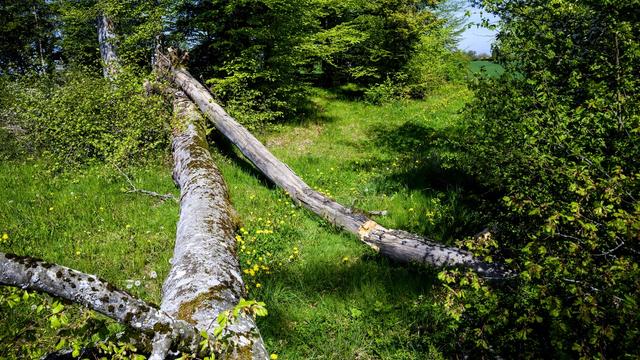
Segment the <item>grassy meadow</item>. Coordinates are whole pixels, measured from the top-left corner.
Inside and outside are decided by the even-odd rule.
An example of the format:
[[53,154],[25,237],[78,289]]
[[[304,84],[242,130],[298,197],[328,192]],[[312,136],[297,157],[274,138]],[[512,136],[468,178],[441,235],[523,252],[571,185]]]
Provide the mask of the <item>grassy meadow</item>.
[[500,65],[496,63],[489,61],[481,60],[476,61],[472,61],[469,66],[470,70],[473,74],[483,74],[488,77],[493,78],[498,77],[504,73],[504,68]]
[[[352,237],[292,203],[286,195],[263,178],[230,144],[213,131],[211,135],[212,153],[225,178],[241,222],[236,238],[249,298],[264,301],[270,315],[257,320],[269,351],[284,359],[402,359],[447,358],[456,352],[456,336],[447,330],[451,320],[441,302],[445,290],[436,279],[437,270],[392,264]],[[373,217],[383,225],[423,234],[447,244],[482,229],[481,217],[474,210],[475,196],[462,175],[443,166],[443,160],[452,155],[446,147],[447,135],[456,129],[460,109],[472,95],[465,87],[449,85],[423,101],[405,101],[375,107],[325,90],[315,90],[313,98],[317,112],[307,119],[281,125],[257,136],[312,187],[344,204],[365,211],[387,210],[389,215]],[[97,275],[149,301],[159,303],[161,285],[169,267],[178,212],[177,203],[127,192],[128,183],[118,170],[105,164],[62,174],[53,174],[45,163],[32,159],[20,162],[7,161],[0,164],[0,232],[7,235],[0,245],[0,251],[35,256]],[[60,334],[45,316],[34,317],[32,305],[42,301],[54,308],[54,300],[38,296],[0,308],[0,357],[14,358],[35,357],[60,347]],[[125,171],[138,188],[179,195],[172,182],[168,154]],[[69,304],[63,312],[70,324],[79,323],[79,332],[96,340],[113,339],[121,327]],[[13,296],[4,289],[0,296]]]

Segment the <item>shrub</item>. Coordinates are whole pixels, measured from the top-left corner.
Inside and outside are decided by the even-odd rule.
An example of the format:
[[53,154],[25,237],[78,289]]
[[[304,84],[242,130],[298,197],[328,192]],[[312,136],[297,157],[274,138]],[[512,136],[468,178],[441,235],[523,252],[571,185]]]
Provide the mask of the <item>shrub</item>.
[[24,78],[10,82],[8,86],[15,95],[15,102],[6,111],[14,115],[12,123],[27,132],[21,142],[23,147],[31,149],[39,155],[52,158],[59,166],[81,164],[96,161],[128,162],[140,159],[152,151],[166,147],[168,140],[169,113],[160,97],[144,95],[139,77],[124,72],[113,82],[78,71],[71,71],[44,78]]
[[404,90],[411,98],[423,98],[431,92],[449,82],[463,82],[465,77],[469,59],[461,52],[453,49],[453,36],[450,29],[444,27],[434,29],[429,33],[422,35],[414,53],[402,72],[404,76],[403,83],[406,85]]
[[529,2],[495,0],[485,2],[489,9],[498,13],[502,20],[497,46],[498,60],[507,71],[500,79],[480,79],[475,100],[466,111],[466,131],[459,144],[467,155],[464,166],[489,188],[502,195],[501,207],[495,211],[500,236],[496,243],[480,244],[467,243],[476,251],[485,252],[488,246],[498,245],[503,255],[518,272],[517,278],[503,289],[490,289],[462,274],[442,273],[443,281],[461,284],[450,308],[460,319],[462,341],[469,346],[482,349],[492,356],[497,352],[508,357],[543,357],[553,353],[555,357],[608,358],[638,356],[640,279],[639,259],[640,217],[640,23],[632,2],[567,1]]
[[365,90],[364,95],[364,100],[372,104],[378,104],[376,105],[392,102],[392,101],[401,99],[403,96],[403,87],[396,82],[388,78],[384,82],[377,85],[372,86]]

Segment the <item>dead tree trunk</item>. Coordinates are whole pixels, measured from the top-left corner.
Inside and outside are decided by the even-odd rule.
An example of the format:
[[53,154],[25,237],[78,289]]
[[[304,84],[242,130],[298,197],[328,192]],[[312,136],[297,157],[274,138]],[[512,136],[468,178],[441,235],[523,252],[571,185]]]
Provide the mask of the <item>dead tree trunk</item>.
[[102,61],[104,77],[110,79],[118,73],[119,61],[115,49],[115,42],[116,36],[115,36],[113,23],[109,17],[102,13],[97,19],[98,37],[99,47]]
[[201,337],[197,329],[186,321],[178,320],[134,297],[124,291],[118,290],[110,284],[94,275],[87,274],[65,267],[49,263],[33,258],[0,253],[0,285],[13,286],[44,293],[79,304],[103,314],[117,321],[149,335],[161,334],[174,340],[177,348],[189,353],[197,353]]
[[[164,283],[161,310],[173,317],[189,322],[199,329],[212,334],[217,326],[216,319],[222,311],[234,309],[245,292],[237,257],[234,235],[234,224],[230,215],[233,210],[229,201],[226,185],[212,159],[207,146],[204,119],[193,103],[181,91],[174,94],[174,112],[175,122],[173,140],[174,180],[181,190],[180,214],[171,271]],[[268,354],[252,316],[242,315],[225,330],[230,346],[221,354],[224,358],[243,359],[268,359]],[[154,342],[154,359],[164,358],[170,344],[159,336]]]
[[487,263],[477,259],[470,253],[461,249],[438,244],[416,235],[404,231],[387,229],[364,215],[355,213],[350,209],[324,196],[311,188],[290,169],[287,165],[280,161],[246,129],[225,112],[214,100],[209,91],[185,70],[171,66],[169,57],[159,54],[158,59],[168,70],[171,78],[198,106],[203,113],[210,119],[217,129],[239,148],[242,153],[268,178],[284,190],[298,203],[332,223],[358,236],[360,240],[378,252],[396,261],[407,263],[415,262],[435,266],[468,266],[484,276],[500,278],[506,273],[499,265]]

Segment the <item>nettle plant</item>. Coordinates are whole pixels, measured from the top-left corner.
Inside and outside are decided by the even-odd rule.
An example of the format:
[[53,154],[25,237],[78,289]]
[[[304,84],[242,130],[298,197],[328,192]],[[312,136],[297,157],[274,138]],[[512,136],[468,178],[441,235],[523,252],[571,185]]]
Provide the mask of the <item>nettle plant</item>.
[[453,271],[442,273],[440,278],[451,286],[449,308],[461,323],[461,340],[470,347],[478,347],[490,354],[537,357],[551,352],[561,357],[599,358],[637,356],[640,318],[637,300],[640,296],[640,268],[638,264],[640,229],[640,20],[633,1],[589,1],[579,2],[564,0],[523,2],[504,0],[483,1],[487,10],[497,13],[501,19],[501,30],[497,38],[496,55],[507,72],[498,80],[478,79],[475,101],[467,108],[465,130],[459,145],[467,155],[462,165],[490,189],[503,195],[499,209],[494,209],[498,236],[495,242],[466,244],[481,255],[494,246],[518,272],[517,277],[500,288],[491,288],[471,274]]

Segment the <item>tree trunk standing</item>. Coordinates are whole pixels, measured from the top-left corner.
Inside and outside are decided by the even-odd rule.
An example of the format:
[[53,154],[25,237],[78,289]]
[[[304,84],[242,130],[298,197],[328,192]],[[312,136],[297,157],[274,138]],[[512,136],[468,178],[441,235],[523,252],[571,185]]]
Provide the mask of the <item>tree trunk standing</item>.
[[469,252],[453,247],[443,246],[416,235],[398,230],[387,229],[362,214],[358,214],[312,189],[305,183],[285,164],[280,161],[247,130],[226,113],[214,100],[209,91],[186,71],[179,68],[169,67],[172,79],[198,106],[203,113],[211,120],[217,129],[239,148],[242,153],[266,176],[278,186],[285,190],[296,202],[317,214],[333,224],[337,225],[358,236],[365,243],[378,252],[396,261],[407,263],[415,262],[436,266],[467,266],[488,277],[503,277],[506,273],[499,265],[487,263],[477,259]]
[[35,20],[35,24],[38,31],[38,43],[39,53],[41,65],[42,69],[38,72],[42,75],[46,72],[46,63],[44,59],[44,52],[42,42],[42,37],[41,39],[42,34],[40,31],[40,24],[37,12],[37,9],[34,5],[33,10],[33,12]]
[[127,292],[116,289],[112,285],[93,275],[87,274],[65,267],[49,263],[32,258],[0,253],[0,285],[19,287],[23,289],[41,292],[79,304],[103,314],[117,321],[149,335],[161,333],[173,339],[181,350],[193,353],[198,352],[198,345],[201,340],[198,330],[192,325],[187,322],[175,319],[161,311],[132,296]]
[[[230,215],[233,210],[229,201],[226,185],[209,152],[206,140],[204,119],[193,103],[181,91],[174,94],[174,116],[176,120],[173,139],[174,180],[181,190],[180,215],[171,270],[164,283],[161,310],[173,317],[189,322],[199,329],[212,334],[217,325],[216,319],[221,312],[233,309],[238,303],[245,291],[237,258],[234,231],[235,225]],[[268,354],[252,316],[242,315],[225,330],[229,336],[229,348],[221,355],[225,358],[240,359],[268,359]],[[163,359],[170,343],[160,337],[155,340],[153,359]]]
[[103,76],[110,79],[118,73],[119,61],[115,49],[115,36],[113,23],[110,18],[103,14],[98,17],[98,39],[103,68]]

